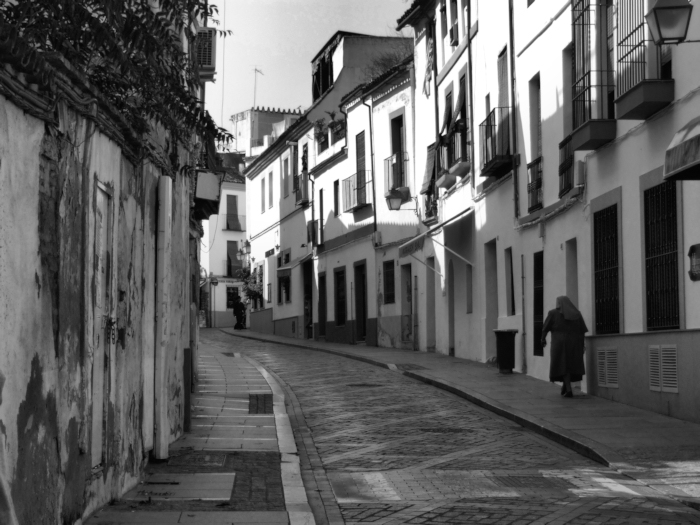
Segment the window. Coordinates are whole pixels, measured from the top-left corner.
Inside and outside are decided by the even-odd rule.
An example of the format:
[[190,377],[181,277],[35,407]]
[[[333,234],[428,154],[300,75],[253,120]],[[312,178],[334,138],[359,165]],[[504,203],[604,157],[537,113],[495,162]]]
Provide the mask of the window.
[[542,332],[544,317],[544,274],[543,251],[534,253],[533,261],[534,265],[533,272],[533,346],[535,356],[542,356],[544,355],[541,343]]
[[542,149],[542,130],[540,76],[538,72],[529,83],[530,117],[531,155],[532,160],[528,165],[528,211],[532,212],[542,208],[543,204]]
[[278,277],[278,304],[286,303],[291,302],[291,277],[288,275],[284,276]]
[[238,211],[238,195],[226,195],[226,229],[233,231],[244,231],[244,228],[241,222],[241,217]]
[[239,291],[238,287],[227,286],[226,291],[226,310],[232,310],[234,306],[235,298],[239,296]]
[[289,160],[287,157],[283,162],[283,194],[285,198],[289,196]]
[[513,271],[512,248],[507,248],[504,253],[505,265],[506,300],[507,314],[509,316],[515,315],[516,311],[515,300],[515,293],[514,286]]
[[346,281],[345,268],[335,269],[335,322],[336,326],[343,326],[346,322]]
[[390,304],[395,303],[395,272],[394,261],[390,260],[383,263],[384,283],[384,304]]
[[318,302],[318,310],[319,336],[326,336],[327,310],[327,294],[326,277],[325,273],[320,273],[318,277],[318,291],[319,295]]
[[324,231],[323,227],[325,218],[324,217],[324,193],[323,189],[319,189],[319,217],[317,225],[318,225],[318,230],[317,237],[319,246],[320,245],[324,244]]
[[267,302],[270,303],[272,302],[272,283],[268,283],[267,286]]
[[339,180],[335,180],[333,186],[334,190],[334,216],[338,216],[339,212],[340,200],[340,191]]
[[391,146],[392,156],[387,159],[387,164],[385,168],[386,176],[386,190],[407,186],[406,177],[406,158],[405,147],[404,118],[402,114],[390,120],[391,136]]
[[302,150],[302,159],[301,157],[302,165],[302,172],[308,172],[308,144],[304,144]]
[[273,173],[271,172],[270,171],[268,179],[269,187],[268,189],[269,193],[269,208],[273,208]]
[[677,207],[676,183],[668,181],[644,191],[644,207],[646,286],[646,313],[648,330],[664,330],[680,328],[678,253]]
[[265,180],[264,175],[261,180],[261,213],[265,213]]
[[356,202],[361,203],[367,202],[366,195],[367,188],[366,187],[366,162],[365,149],[366,143],[364,130],[356,136],[356,163],[357,173],[355,190],[356,192]]
[[595,334],[614,334],[620,332],[619,302],[619,288],[618,227],[617,204],[615,204],[593,214],[594,271],[595,315]]
[[238,271],[242,269],[242,263],[238,259],[238,241],[227,241],[227,259],[225,262],[225,275],[228,277],[238,277]]

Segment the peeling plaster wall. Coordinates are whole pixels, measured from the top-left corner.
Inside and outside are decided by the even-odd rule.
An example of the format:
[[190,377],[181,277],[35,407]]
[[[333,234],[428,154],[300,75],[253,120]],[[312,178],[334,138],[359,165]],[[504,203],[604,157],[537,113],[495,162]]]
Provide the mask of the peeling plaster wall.
[[[137,483],[153,443],[153,396],[155,307],[155,246],[158,169],[148,164],[136,166],[124,157],[119,146],[66,107],[60,108],[60,130],[23,112],[0,95],[0,319],[3,336],[0,340],[0,524],[75,523],[112,499],[117,498]],[[169,313],[170,337],[168,343],[168,432],[171,442],[182,433],[183,399],[182,387],[183,349],[189,345],[188,260],[189,181],[179,174],[173,184],[173,240],[170,287],[173,303]],[[93,360],[103,331],[93,317],[96,289],[95,270],[96,180],[111,193],[113,231],[106,276],[112,290],[112,316],[116,321],[113,343],[105,349],[104,434],[101,465],[92,468]]]

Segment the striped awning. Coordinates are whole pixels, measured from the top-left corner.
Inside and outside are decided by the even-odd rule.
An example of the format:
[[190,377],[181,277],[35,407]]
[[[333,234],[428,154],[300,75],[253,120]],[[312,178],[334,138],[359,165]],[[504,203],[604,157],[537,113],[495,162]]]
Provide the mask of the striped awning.
[[421,194],[425,194],[429,191],[430,185],[432,181],[434,176],[435,166],[436,144],[433,144],[428,147],[427,155],[426,168],[423,183],[420,192]]

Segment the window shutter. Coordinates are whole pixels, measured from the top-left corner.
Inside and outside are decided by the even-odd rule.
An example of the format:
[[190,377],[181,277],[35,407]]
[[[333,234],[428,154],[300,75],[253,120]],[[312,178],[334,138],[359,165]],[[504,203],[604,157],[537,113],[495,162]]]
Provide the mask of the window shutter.
[[678,393],[677,349],[676,345],[660,345],[661,369],[661,389],[663,392]]
[[618,388],[618,348],[608,348],[606,351],[606,373],[607,387],[612,388]]
[[649,346],[649,383],[651,391],[661,391],[661,368],[660,364],[661,360],[661,351],[659,346]]

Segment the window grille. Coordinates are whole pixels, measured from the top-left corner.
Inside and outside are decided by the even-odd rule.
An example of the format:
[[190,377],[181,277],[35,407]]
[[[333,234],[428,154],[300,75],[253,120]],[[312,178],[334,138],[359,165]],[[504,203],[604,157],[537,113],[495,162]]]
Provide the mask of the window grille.
[[318,310],[319,336],[326,336],[327,309],[327,300],[326,277],[325,273],[318,276],[318,291],[319,295],[318,302]]
[[591,7],[590,0],[572,0],[573,58],[572,65],[573,93],[573,129],[577,128],[591,119],[591,44],[590,40],[591,22]]
[[346,319],[346,288],[345,269],[335,271],[335,324],[338,326],[345,325]]
[[674,182],[664,182],[644,192],[645,251],[646,265],[646,286],[647,330],[679,329],[680,324],[678,268],[678,242],[676,196],[676,186]]
[[566,193],[572,189],[573,185],[573,176],[574,154],[571,143],[571,134],[559,143],[559,198],[563,197]]
[[384,282],[384,304],[390,304],[395,302],[395,273],[394,260],[389,261],[385,261],[383,264]]
[[542,356],[544,355],[541,343],[544,317],[544,274],[543,251],[534,253],[533,288],[533,333],[534,343],[533,347],[535,356]]
[[528,193],[528,211],[531,212],[541,209],[543,205],[543,190],[542,167],[542,157],[539,157],[527,165],[529,180],[527,187]]
[[370,204],[371,200],[371,189],[369,186],[369,176],[367,171],[361,171],[343,180],[343,211],[348,212]]
[[612,334],[620,332],[619,305],[619,285],[618,228],[617,203],[594,214],[594,279],[595,301],[595,334]]
[[645,37],[646,30],[644,17],[646,0],[619,0],[618,7],[618,33],[619,37],[617,45],[618,51],[618,91],[617,96],[621,96],[639,83],[645,80],[647,59],[646,52],[647,43]]

